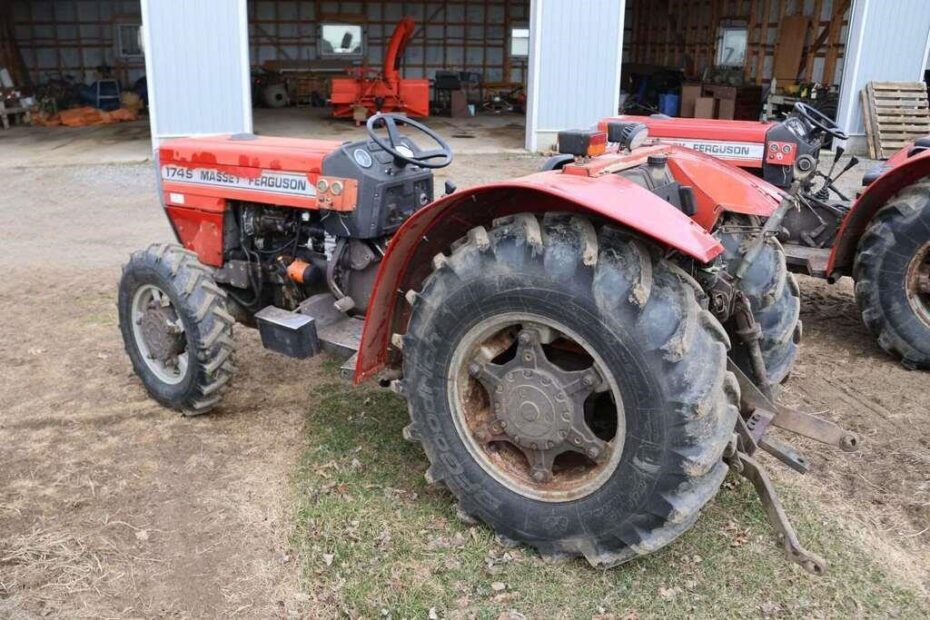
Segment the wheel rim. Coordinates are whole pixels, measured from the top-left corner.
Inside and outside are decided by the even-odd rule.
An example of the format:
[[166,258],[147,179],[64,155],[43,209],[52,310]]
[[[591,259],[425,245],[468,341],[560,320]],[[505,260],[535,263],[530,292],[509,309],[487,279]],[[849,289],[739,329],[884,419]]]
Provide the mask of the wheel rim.
[[914,313],[930,328],[930,241],[921,247],[912,258],[907,271],[906,286],[908,299]]
[[184,326],[167,294],[156,285],[146,284],[137,289],[133,297],[131,308],[131,317],[134,340],[143,361],[152,373],[164,383],[174,385],[180,383],[186,376],[189,365],[189,357]]
[[486,319],[470,329],[455,348],[450,368],[449,397],[456,429],[473,457],[487,473],[510,490],[529,498],[551,502],[563,502],[591,495],[609,479],[619,464],[625,437],[625,421],[619,389],[602,358],[580,335],[557,321],[528,313],[508,313]]

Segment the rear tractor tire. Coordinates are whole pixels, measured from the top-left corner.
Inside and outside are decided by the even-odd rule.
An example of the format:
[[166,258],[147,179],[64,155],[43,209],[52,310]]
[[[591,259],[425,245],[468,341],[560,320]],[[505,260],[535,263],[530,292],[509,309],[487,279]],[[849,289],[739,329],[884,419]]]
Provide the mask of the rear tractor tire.
[[406,395],[412,421],[404,436],[421,442],[430,462],[426,479],[446,485],[459,502],[459,513],[484,521],[506,539],[525,543],[548,555],[584,555],[593,566],[609,567],[655,551],[689,530],[704,505],[715,496],[728,470],[722,456],[734,433],[739,395],[735,378],[726,369],[728,338],[719,322],[698,304],[697,284],[644,241],[606,225],[597,230],[588,219],[559,214],[522,214],[496,220],[490,232],[479,226],[452,247],[451,257],[440,253],[421,291],[407,294],[413,310],[403,341],[404,373],[398,390]]
[[876,214],[860,240],[853,271],[856,299],[865,324],[876,336],[881,347],[911,369],[930,369],[930,179],[923,179],[900,192]]
[[[768,238],[740,283],[740,289],[749,300],[753,315],[761,330],[760,348],[765,365],[769,388],[775,393],[780,384],[787,380],[795,362],[802,333],[802,325],[800,319],[800,290],[794,275],[788,271],[785,252],[780,242],[774,238]],[[718,238],[725,249],[724,257],[730,271],[734,273],[742,257],[744,248],[758,231],[758,227],[752,226],[745,219],[735,219],[723,226]],[[732,357],[737,366],[749,377],[755,377],[748,351],[736,335],[734,321],[730,320],[725,324],[733,340]]]
[[195,254],[178,246],[154,244],[147,249],[133,253],[119,283],[118,303],[119,323],[125,347],[135,371],[152,397],[164,406],[179,410],[187,416],[207,413],[219,403],[222,392],[234,373],[231,357],[233,352],[232,328],[234,321],[226,307],[226,293],[216,285],[209,269],[201,264]]

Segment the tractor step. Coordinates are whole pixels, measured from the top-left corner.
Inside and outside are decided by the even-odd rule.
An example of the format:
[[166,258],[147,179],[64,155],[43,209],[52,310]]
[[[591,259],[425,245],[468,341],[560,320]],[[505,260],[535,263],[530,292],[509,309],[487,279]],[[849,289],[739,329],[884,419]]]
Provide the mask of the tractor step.
[[320,352],[321,346],[314,318],[305,315],[292,312],[272,306],[267,306],[255,314],[263,346],[269,350],[299,359],[305,359],[313,356]]
[[273,306],[268,306],[255,314],[263,345],[268,349],[297,359],[306,359],[324,351],[343,361],[353,359],[359,347],[363,323],[361,319],[350,317],[338,311],[333,305],[335,298],[328,294],[319,294],[305,300],[296,312],[286,310]]
[[827,267],[831,251],[830,248],[815,248],[791,244],[785,244],[784,247],[788,266],[791,271],[819,278],[827,278]]
[[353,357],[358,350],[360,344],[363,321],[355,318],[347,317],[338,322],[319,328],[318,333],[323,350],[342,360],[347,360]]

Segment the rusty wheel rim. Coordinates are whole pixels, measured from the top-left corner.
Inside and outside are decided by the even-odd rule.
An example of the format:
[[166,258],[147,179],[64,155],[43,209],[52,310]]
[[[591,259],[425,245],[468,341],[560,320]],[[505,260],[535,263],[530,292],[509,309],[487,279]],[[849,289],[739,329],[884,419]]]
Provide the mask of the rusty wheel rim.
[[907,272],[906,282],[907,296],[913,312],[930,328],[930,241],[919,249],[911,259]]
[[565,502],[595,493],[611,476],[619,464],[625,437],[625,420],[617,382],[593,347],[574,331],[556,321],[529,313],[507,313],[486,319],[470,329],[456,347],[450,369],[449,394],[455,425],[469,452],[487,473],[507,488],[526,497],[549,502]]
[[189,363],[184,327],[168,295],[158,286],[147,284],[139,287],[134,294],[131,307],[132,330],[136,345],[145,364],[158,379],[167,384],[175,385],[181,382],[187,374]]

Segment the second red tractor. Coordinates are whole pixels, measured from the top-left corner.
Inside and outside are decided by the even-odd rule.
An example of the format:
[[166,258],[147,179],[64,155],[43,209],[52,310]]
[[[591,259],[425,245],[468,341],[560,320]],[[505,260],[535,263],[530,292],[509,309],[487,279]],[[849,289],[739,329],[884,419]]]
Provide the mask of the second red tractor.
[[797,205],[785,213],[778,234],[786,251],[790,270],[836,282],[845,275],[855,279],[855,295],[864,322],[875,335],[881,347],[911,368],[930,368],[930,135],[907,145],[887,161],[867,172],[862,179],[863,190],[856,196],[848,196],[835,185],[838,178],[858,163],[853,157],[837,170],[844,149],[837,148],[831,169],[825,173],[818,168],[821,145],[831,140],[845,141],[849,136],[831,119],[808,105],[798,102],[792,115],[780,122],[735,121],[657,117],[619,117],[615,120],[644,123],[653,138],[705,152],[755,175],[790,194]]

